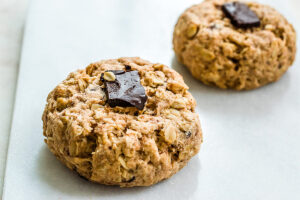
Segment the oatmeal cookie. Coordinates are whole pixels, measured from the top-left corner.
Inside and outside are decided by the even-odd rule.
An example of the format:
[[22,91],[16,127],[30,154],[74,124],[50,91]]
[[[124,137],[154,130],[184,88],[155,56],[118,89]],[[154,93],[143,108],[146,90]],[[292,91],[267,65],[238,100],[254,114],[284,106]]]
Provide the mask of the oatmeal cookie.
[[198,116],[195,112],[196,101],[188,91],[188,88],[179,74],[166,66],[161,64],[153,64],[139,58],[121,58],[117,59],[105,60],[91,64],[87,68],[72,73],[49,94],[43,116],[43,133],[45,137],[45,141],[52,153],[65,165],[90,181],[110,185],[120,185],[121,187],[148,186],[170,177],[186,165],[190,158],[198,153],[202,140],[202,134]]
[[296,49],[296,34],[292,25],[279,13],[274,9],[266,5],[252,2],[239,2],[231,0],[206,0],[202,3],[191,7],[184,12],[179,18],[174,30],[173,37],[173,44],[175,53],[179,61],[187,67],[193,76],[205,84],[215,86],[226,89],[229,88],[239,90],[244,90],[253,89],[278,80],[284,74],[294,61]]

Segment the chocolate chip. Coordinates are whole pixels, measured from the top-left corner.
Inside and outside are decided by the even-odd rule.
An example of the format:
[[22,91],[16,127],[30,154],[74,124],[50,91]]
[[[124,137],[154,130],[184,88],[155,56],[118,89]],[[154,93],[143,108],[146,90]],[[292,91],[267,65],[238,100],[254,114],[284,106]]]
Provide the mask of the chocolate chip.
[[105,84],[107,99],[108,104],[112,107],[120,106],[121,107],[135,107],[141,110],[143,109],[148,97],[146,96],[144,87],[140,84],[140,79],[138,71],[132,71],[126,72],[122,70],[109,70],[109,71],[114,73],[115,75],[115,81],[106,81],[103,79],[103,75],[101,75],[102,78]]
[[125,65],[125,69],[126,71],[130,71],[131,70],[131,66],[127,65]]
[[246,4],[238,2],[231,2],[229,3],[225,3],[222,7],[222,9],[225,15],[230,19],[232,24],[237,27],[240,28],[248,28],[260,26],[260,21],[256,14],[251,10],[250,9]]

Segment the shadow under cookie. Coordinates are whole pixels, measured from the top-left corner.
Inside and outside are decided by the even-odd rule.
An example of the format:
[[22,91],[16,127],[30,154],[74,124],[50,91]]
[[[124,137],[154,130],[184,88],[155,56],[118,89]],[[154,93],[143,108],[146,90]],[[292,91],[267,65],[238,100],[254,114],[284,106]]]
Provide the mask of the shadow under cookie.
[[[198,157],[193,158],[186,167],[170,178],[155,185],[147,187],[121,188],[117,186],[108,186],[90,182],[80,177],[74,172],[71,171],[56,159],[54,155],[44,146],[40,150],[36,171],[41,181],[41,184],[46,184],[61,193],[67,194],[74,197],[84,197],[88,196],[97,198],[112,199],[116,197],[120,199],[137,199],[145,197],[145,193],[149,193],[149,197],[153,198],[152,194],[161,194],[155,199],[165,199],[169,198],[171,194],[167,192],[171,183],[173,190],[182,190],[182,196],[187,197],[193,194],[197,187],[197,181],[198,174],[201,170],[200,162]],[[163,192],[155,192],[152,190],[165,191]]]

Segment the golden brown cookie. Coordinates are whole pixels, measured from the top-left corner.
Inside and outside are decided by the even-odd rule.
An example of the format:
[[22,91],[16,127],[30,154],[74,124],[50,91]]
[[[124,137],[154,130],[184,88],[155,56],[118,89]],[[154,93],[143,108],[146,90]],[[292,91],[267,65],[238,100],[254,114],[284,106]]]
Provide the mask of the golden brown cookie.
[[[219,87],[225,89],[230,88],[238,90],[244,90],[253,89],[278,80],[284,74],[294,61],[296,49],[296,34],[292,25],[279,13],[274,9],[266,5],[250,2],[238,2],[231,0],[207,0],[200,4],[195,5],[185,11],[178,20],[173,35],[173,43],[175,52],[178,60],[186,66],[194,77],[198,79],[205,84]],[[259,19],[259,23],[255,18],[255,15]]]
[[119,59],[105,60],[91,64],[87,68],[72,73],[49,94],[43,117],[43,126],[45,141],[53,154],[69,168],[77,172],[82,176],[93,182],[110,185],[120,185],[121,187],[146,186],[153,184],[170,177],[186,165],[190,158],[199,151],[202,140],[202,134],[198,116],[195,112],[196,101],[188,91],[188,88],[179,74],[166,66],[161,64],[153,64],[139,58],[121,58]]

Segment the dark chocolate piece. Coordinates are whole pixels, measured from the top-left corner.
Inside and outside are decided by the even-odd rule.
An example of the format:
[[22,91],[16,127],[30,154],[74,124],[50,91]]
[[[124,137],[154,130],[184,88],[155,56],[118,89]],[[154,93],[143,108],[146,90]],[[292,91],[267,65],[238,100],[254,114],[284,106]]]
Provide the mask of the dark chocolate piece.
[[230,19],[232,24],[237,27],[240,28],[247,28],[256,27],[260,26],[260,21],[256,14],[245,4],[240,2],[232,2],[228,3],[225,3],[222,7],[222,9],[225,15]]
[[[104,81],[106,90],[107,100],[108,104],[112,107],[120,106],[121,107],[135,107],[141,110],[144,108],[146,102],[148,97],[146,96],[144,87],[140,84],[140,77],[138,71],[132,71],[126,72],[122,70],[109,70],[109,71],[114,73],[116,78],[115,81],[110,81],[110,82],[103,80]],[[103,79],[103,75],[101,75],[102,79]]]

